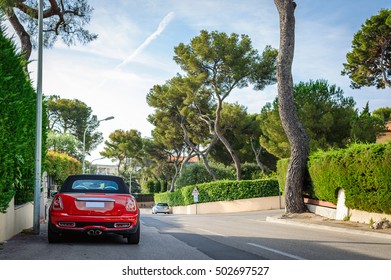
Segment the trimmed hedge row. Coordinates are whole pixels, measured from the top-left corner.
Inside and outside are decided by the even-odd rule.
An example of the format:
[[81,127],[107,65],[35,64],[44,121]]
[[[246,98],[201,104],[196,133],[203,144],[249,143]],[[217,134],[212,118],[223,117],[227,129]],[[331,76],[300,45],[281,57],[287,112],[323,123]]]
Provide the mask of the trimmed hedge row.
[[[18,53],[16,45],[9,39],[5,35],[5,29],[2,24],[0,19],[0,212],[5,212],[13,195],[15,198],[15,204],[21,204],[33,200],[34,192],[35,141],[36,121],[36,93],[27,74],[24,70],[27,64],[24,60],[23,56]],[[46,139],[46,123],[45,104],[43,104],[42,133],[42,142],[45,143]],[[43,160],[45,156],[43,152]]]
[[265,179],[263,180],[253,180],[231,181],[229,180],[217,181],[184,187],[173,192],[158,193],[154,195],[155,202],[166,202],[171,206],[181,206],[193,204],[193,199],[192,192],[195,187],[197,187],[199,194],[199,203],[233,200],[250,198],[274,196],[279,195],[278,181],[274,179]]
[[[348,208],[371,212],[391,214],[391,142],[387,144],[356,144],[349,147],[350,148],[323,152],[316,152],[309,157],[308,165],[308,169],[312,183],[310,191],[307,191],[312,198],[328,201],[337,204],[338,189],[344,189],[346,198],[345,204]],[[285,177],[288,161],[285,159],[278,163],[278,177],[279,183],[282,189],[285,184]]]

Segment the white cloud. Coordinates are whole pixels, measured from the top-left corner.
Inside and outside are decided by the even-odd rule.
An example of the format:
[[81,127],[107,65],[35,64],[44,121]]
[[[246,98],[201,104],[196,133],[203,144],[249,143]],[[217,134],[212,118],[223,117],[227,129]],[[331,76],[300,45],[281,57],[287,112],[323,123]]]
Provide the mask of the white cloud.
[[116,68],[120,68],[132,61],[153,41],[154,40],[162,33],[173,18],[174,16],[174,12],[170,12],[165,16],[159,24],[156,30],[149,36],[147,38],[135,51],[117,66]]

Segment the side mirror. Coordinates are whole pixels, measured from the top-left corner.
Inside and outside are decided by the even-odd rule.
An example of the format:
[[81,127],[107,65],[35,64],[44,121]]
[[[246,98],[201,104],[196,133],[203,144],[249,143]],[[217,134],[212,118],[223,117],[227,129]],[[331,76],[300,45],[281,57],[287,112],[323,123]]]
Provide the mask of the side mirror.
[[59,191],[55,191],[51,192],[50,196],[53,198],[58,192]]

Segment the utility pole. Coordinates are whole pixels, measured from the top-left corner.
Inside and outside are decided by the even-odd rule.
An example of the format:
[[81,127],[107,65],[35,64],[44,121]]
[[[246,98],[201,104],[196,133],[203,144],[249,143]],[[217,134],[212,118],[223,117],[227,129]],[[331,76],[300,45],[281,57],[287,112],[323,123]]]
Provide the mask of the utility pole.
[[34,202],[33,225],[33,230],[34,234],[39,234],[40,230],[40,200],[41,178],[41,171],[42,149],[42,67],[43,45],[43,0],[39,0],[39,4],[38,27],[38,58],[37,81],[36,120],[36,134],[35,157],[35,174],[34,197]]
[[[83,153],[82,168],[82,172],[84,175],[85,171],[85,165],[86,149],[86,134],[89,127],[88,123],[84,131],[83,136]],[[99,125],[101,123],[99,122],[111,120],[115,118],[112,116],[111,116],[101,120],[98,120]]]

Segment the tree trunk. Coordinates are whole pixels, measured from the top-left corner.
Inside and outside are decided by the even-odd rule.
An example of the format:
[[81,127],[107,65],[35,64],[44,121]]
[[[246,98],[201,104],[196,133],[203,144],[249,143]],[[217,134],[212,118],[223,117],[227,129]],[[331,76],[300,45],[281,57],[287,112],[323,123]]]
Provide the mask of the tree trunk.
[[240,160],[237,155],[235,150],[232,147],[228,141],[221,132],[220,129],[220,121],[222,106],[222,100],[219,100],[219,102],[217,102],[216,117],[215,116],[214,130],[216,134],[216,135],[222,143],[223,143],[227,150],[230,154],[234,162],[236,171],[237,179],[238,180],[242,179],[241,178],[241,165]]
[[[187,129],[184,123],[184,118],[182,118],[181,122],[181,126],[183,130],[184,134],[184,139],[187,145],[197,154],[202,157],[203,161],[203,163],[208,173],[212,176],[213,180],[217,180],[218,178],[218,176],[214,171],[209,165],[209,162],[207,156],[207,152],[203,152],[198,149],[191,141],[189,138],[188,134]],[[213,146],[215,142],[216,141],[212,141],[212,142],[210,145],[207,150],[208,152],[212,144]]]
[[22,24],[20,22],[12,8],[11,9],[7,11],[7,15],[8,19],[12,25],[17,34],[20,39],[21,43],[21,52],[23,55],[26,61],[29,61],[31,54],[32,50],[32,46],[30,38],[30,36],[26,31]]
[[294,12],[296,4],[291,0],[274,0],[276,6],[280,17],[280,46],[277,63],[278,100],[279,112],[283,127],[291,147],[291,156],[288,168],[285,190],[286,213],[301,213],[307,211],[303,200],[303,187],[306,171],[306,167],[309,151],[309,139],[295,111],[293,92],[293,82],[291,69],[294,55],[295,21]]
[[174,165],[175,169],[175,173],[173,178],[171,182],[169,192],[174,192],[175,190],[175,182],[178,176],[179,172],[178,164],[176,162]]
[[250,137],[250,142],[252,149],[254,153],[257,164],[262,172],[266,172],[266,168],[262,163],[260,160],[260,154],[262,151],[262,147],[261,147],[258,149],[254,146],[253,141],[253,136]]

